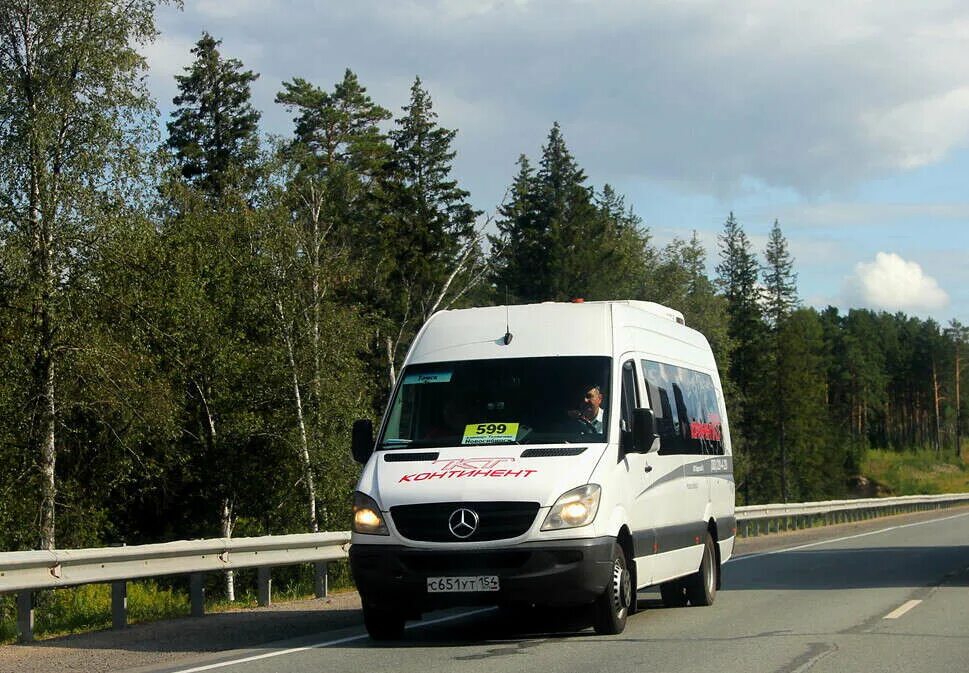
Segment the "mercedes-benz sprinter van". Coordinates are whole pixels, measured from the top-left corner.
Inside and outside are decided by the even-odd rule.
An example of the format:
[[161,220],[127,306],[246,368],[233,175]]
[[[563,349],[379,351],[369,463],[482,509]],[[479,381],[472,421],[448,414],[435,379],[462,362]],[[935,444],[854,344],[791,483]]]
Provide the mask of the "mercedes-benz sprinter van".
[[353,455],[364,467],[355,494],[350,566],[362,599],[366,628],[374,639],[400,638],[406,621],[435,608],[463,605],[536,606],[589,605],[595,631],[606,634],[620,633],[637,606],[636,589],[658,584],[665,605],[711,605],[720,583],[720,565],[731,556],[735,538],[734,489],[728,422],[718,370],[706,338],[685,325],[680,312],[646,301],[613,301],[535,304],[442,311],[431,317],[414,340],[378,432],[367,419],[354,424]]

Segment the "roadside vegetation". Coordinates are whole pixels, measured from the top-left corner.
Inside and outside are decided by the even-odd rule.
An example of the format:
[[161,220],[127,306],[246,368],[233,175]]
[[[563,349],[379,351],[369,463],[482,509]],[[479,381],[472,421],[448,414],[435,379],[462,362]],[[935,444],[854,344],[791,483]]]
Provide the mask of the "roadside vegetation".
[[940,455],[933,450],[905,451],[871,450],[866,453],[862,463],[862,473],[883,488],[886,495],[911,495],[957,493],[969,492],[969,467],[963,457],[957,458],[954,454]]

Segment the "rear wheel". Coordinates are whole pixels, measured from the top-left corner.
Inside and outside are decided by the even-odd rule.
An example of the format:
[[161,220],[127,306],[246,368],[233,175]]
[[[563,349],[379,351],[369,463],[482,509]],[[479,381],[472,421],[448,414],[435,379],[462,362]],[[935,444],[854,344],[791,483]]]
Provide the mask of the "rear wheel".
[[698,571],[683,580],[685,587],[685,595],[691,605],[696,606],[707,606],[713,604],[716,596],[717,576],[719,570],[712,536],[708,532],[705,538],[703,554]]
[[395,640],[402,638],[404,629],[405,619],[404,614],[397,610],[364,605],[363,610],[364,621],[366,629],[371,638],[378,641]]
[[612,635],[621,633],[624,629],[634,594],[631,575],[628,568],[628,562],[621,546],[617,543],[613,545],[612,564],[612,578],[606,589],[593,604],[593,625],[596,632],[603,635]]

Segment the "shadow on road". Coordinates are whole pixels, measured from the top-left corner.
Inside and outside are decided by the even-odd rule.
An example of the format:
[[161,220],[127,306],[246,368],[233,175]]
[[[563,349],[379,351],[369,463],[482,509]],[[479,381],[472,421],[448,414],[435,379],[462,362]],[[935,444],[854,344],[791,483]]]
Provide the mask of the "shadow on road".
[[740,556],[723,568],[723,590],[831,590],[906,587],[916,588],[941,584],[964,587],[969,585],[969,546],[938,546],[934,547],[876,547],[860,549],[805,550],[755,556],[748,559]]

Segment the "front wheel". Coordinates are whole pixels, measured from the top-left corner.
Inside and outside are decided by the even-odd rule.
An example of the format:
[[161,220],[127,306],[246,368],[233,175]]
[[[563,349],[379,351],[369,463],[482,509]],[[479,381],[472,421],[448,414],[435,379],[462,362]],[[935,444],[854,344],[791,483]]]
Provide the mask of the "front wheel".
[[619,544],[615,542],[613,546],[612,563],[612,575],[611,580],[605,591],[596,600],[593,606],[593,625],[596,633],[603,635],[610,635],[619,634],[624,630],[632,601],[635,594],[632,585],[632,580],[625,553]]
[[705,539],[703,554],[698,571],[684,579],[686,597],[692,606],[707,606],[712,605],[716,597],[717,577],[719,570],[712,536],[707,532]]
[[364,623],[367,631],[371,638],[376,641],[399,640],[403,636],[405,621],[403,613],[398,610],[369,606],[365,604],[363,608]]

